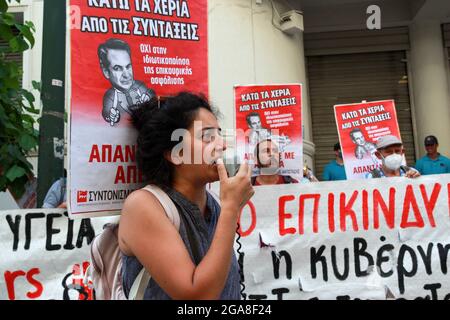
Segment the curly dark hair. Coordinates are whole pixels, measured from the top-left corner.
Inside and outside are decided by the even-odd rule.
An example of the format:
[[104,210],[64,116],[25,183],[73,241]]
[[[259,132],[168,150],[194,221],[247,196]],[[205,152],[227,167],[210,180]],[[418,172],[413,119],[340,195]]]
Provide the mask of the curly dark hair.
[[212,107],[204,96],[188,92],[182,92],[174,96],[160,101],[155,97],[149,101],[132,107],[132,122],[134,126],[138,131],[136,156],[138,168],[140,169],[146,182],[154,184],[162,187],[171,187],[173,183],[174,169],[174,165],[165,158],[164,154],[171,151],[180,141],[171,141],[172,133],[178,129],[188,129],[192,124],[200,109],[203,108],[211,112],[217,117],[219,112]]

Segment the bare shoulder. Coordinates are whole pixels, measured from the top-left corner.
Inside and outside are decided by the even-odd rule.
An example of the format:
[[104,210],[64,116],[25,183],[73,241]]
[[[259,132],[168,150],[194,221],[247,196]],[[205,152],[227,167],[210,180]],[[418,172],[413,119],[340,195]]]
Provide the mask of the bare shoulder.
[[139,221],[145,220],[152,219],[152,217],[158,217],[161,215],[165,215],[164,209],[159,201],[154,194],[145,190],[140,189],[130,194],[126,200],[122,209],[121,218],[121,223],[128,220],[132,219],[135,223]]
[[[159,203],[158,199],[152,193],[142,189],[140,189],[133,192],[129,195],[124,203],[123,210],[122,208],[123,213],[129,213],[129,211],[133,211],[141,209],[145,209],[146,206],[143,204],[150,205],[158,205]],[[129,210],[132,209],[134,210]]]
[[164,210],[158,199],[150,192],[143,190],[137,190],[130,194],[126,200],[122,209],[119,227],[119,243],[121,248],[124,253],[130,253],[129,247],[127,244],[132,237],[139,236],[140,230],[143,230],[142,227],[156,224],[162,220],[161,217],[165,216]]

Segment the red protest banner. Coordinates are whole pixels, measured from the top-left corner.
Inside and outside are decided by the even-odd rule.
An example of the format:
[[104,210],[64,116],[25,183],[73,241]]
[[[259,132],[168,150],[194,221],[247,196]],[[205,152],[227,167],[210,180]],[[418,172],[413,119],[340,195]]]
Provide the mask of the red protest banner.
[[128,194],[142,185],[142,177],[135,164],[135,146],[136,134],[130,123],[130,106],[147,101],[156,96],[161,97],[169,96],[181,91],[191,91],[208,95],[207,10],[207,0],[185,1],[148,1],[144,0],[98,1],[70,0],[70,68],[70,133],[69,210],[72,216],[90,216],[119,213],[123,202]]
[[[302,84],[281,84],[279,85],[259,85],[235,86],[235,107],[237,138],[236,145],[237,153],[240,159],[244,159],[251,163],[255,163],[255,151],[258,144],[268,139],[275,143],[280,155],[278,174],[294,176],[298,179],[302,177],[303,162],[302,111]],[[260,172],[256,169],[253,174],[257,176]]]
[[365,102],[361,103],[344,105],[338,105],[334,106],[337,127],[346,171],[347,179],[351,180],[358,179],[364,179],[367,174],[377,167],[381,166],[381,162],[375,155],[376,148],[375,144],[379,138],[385,135],[393,135],[400,138],[400,134],[394,100],[387,100],[385,101]]

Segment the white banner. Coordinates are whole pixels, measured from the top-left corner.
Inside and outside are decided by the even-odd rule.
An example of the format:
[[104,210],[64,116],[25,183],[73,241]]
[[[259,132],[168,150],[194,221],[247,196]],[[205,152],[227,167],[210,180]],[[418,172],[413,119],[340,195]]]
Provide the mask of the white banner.
[[63,209],[47,209],[45,210],[22,210],[0,211],[0,300],[91,300],[93,296],[92,289],[82,283],[90,259],[89,246],[95,235],[102,231],[104,224],[117,221],[117,218],[104,218],[69,220]]
[[[244,209],[240,218],[242,247],[237,254],[244,267],[245,293],[249,299],[387,299],[414,298],[450,299],[449,263],[450,255],[450,174],[423,177],[413,180],[405,178],[375,179],[365,181],[317,183],[289,185],[263,186],[256,189],[256,194]],[[69,220],[62,209],[48,210],[17,210],[0,212],[0,300],[57,299],[84,300],[93,298],[92,290],[82,284],[89,259],[89,246],[95,234],[100,232],[104,224],[117,221],[117,217]]]
[[450,257],[450,175],[435,175],[412,180],[406,178],[378,179],[348,182],[314,183],[303,185],[260,186],[255,195],[244,209],[241,216],[242,252],[239,257],[244,266],[245,288],[244,292],[249,299],[365,299],[414,298],[450,299],[449,261]]

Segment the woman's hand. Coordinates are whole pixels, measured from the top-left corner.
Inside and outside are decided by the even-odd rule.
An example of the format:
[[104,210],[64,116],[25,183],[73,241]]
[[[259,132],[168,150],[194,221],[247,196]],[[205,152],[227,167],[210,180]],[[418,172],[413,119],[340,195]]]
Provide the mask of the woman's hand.
[[222,159],[217,159],[217,165],[220,182],[220,191],[221,207],[229,209],[235,212],[240,212],[254,194],[254,190],[251,184],[251,180],[252,168],[246,163],[242,163],[235,177],[229,177]]

